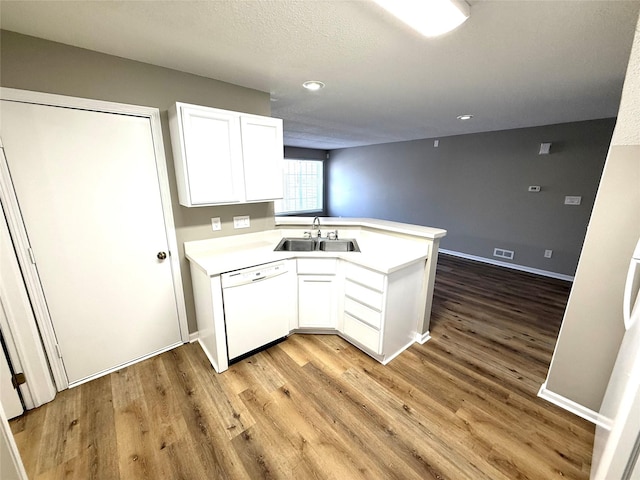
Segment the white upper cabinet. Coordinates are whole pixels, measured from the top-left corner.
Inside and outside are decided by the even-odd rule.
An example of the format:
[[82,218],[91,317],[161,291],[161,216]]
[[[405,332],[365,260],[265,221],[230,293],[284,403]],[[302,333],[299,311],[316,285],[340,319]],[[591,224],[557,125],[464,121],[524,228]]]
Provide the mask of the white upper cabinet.
[[270,117],[241,115],[240,119],[241,127],[244,174],[245,194],[247,202],[255,202],[278,199],[283,197],[283,137],[282,120]]
[[278,119],[180,103],[176,103],[169,111],[170,128],[180,204],[188,207],[266,201],[282,198],[282,172],[283,150],[282,120]]

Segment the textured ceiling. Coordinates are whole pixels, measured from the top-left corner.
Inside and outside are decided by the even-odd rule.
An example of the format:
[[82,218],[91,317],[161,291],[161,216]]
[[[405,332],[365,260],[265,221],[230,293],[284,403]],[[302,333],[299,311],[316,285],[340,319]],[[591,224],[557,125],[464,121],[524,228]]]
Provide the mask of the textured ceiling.
[[[226,81],[271,93],[272,115],[285,120],[285,145],[327,149],[616,116],[640,5],[640,1],[552,1],[471,1],[471,17],[460,28],[439,38],[427,39],[403,26],[370,0],[222,0],[206,1],[0,1],[0,25],[4,29]],[[314,94],[303,89],[301,83],[310,79],[326,82],[326,88]],[[464,112],[475,116],[465,123],[455,118]]]

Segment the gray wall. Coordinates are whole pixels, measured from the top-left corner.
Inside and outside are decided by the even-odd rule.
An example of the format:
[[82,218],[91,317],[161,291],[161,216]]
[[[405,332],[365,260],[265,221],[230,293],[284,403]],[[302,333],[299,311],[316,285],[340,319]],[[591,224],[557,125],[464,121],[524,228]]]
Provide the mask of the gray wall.
[[[179,205],[178,200],[168,124],[167,109],[176,101],[184,102],[262,115],[270,115],[270,101],[269,94],[198,76],[61,44],[5,31],[0,31],[0,86],[153,107],[160,109],[176,231],[182,268],[182,277],[190,332],[196,331],[195,311],[188,262],[184,257],[183,242],[233,234],[232,217],[238,215],[250,215],[252,228],[237,231],[243,233],[273,228],[273,202],[232,206],[187,208]],[[212,232],[210,217],[221,217],[223,228],[221,232]]]
[[[449,231],[440,248],[495,260],[492,250],[496,247],[512,250],[516,253],[511,263],[564,275],[574,275],[614,126],[615,119],[598,120],[440,138],[436,149],[432,139],[350,148],[331,151],[328,163],[328,214],[332,216],[372,217],[443,228]],[[578,206],[563,206],[564,195],[582,195],[582,204]],[[550,155],[538,155],[540,142],[553,142]],[[528,193],[528,185],[541,185],[541,193]],[[543,258],[545,248],[553,250],[552,259]]]
[[320,160],[325,161],[327,157],[327,150],[307,148],[285,146],[284,153],[285,158],[299,159]]

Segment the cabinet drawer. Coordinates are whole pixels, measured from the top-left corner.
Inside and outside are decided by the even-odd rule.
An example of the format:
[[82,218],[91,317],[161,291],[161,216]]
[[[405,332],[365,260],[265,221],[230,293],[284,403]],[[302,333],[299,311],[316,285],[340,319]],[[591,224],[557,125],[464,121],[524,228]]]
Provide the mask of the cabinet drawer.
[[376,290],[373,290],[369,288],[353,282],[349,280],[345,280],[345,294],[349,297],[356,300],[377,310],[382,312],[382,293]]
[[381,314],[380,312],[358,302],[350,298],[346,297],[344,303],[344,308],[345,314],[349,314],[377,329],[381,328]]
[[337,259],[333,258],[301,258],[297,260],[297,274],[328,274],[332,275],[336,273],[337,267]]
[[349,263],[348,262],[346,270],[346,278],[361,284],[382,292],[384,288],[384,275],[380,273]]
[[373,352],[379,354],[380,352],[380,332],[363,323],[347,314],[344,314],[344,333],[359,343]]

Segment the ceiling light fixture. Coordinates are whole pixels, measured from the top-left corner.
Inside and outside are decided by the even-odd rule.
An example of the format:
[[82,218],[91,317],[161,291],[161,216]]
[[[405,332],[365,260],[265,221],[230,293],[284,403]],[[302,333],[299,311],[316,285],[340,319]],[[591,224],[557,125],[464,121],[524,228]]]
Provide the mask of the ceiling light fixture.
[[325,83],[318,81],[307,81],[302,84],[304,88],[305,88],[311,91],[317,91],[325,87]]
[[463,121],[469,120],[473,118],[473,115],[469,114],[458,115],[457,118],[458,120]]
[[470,17],[470,6],[463,0],[373,0],[379,5],[408,25],[427,37],[434,37],[448,32],[456,28]]

